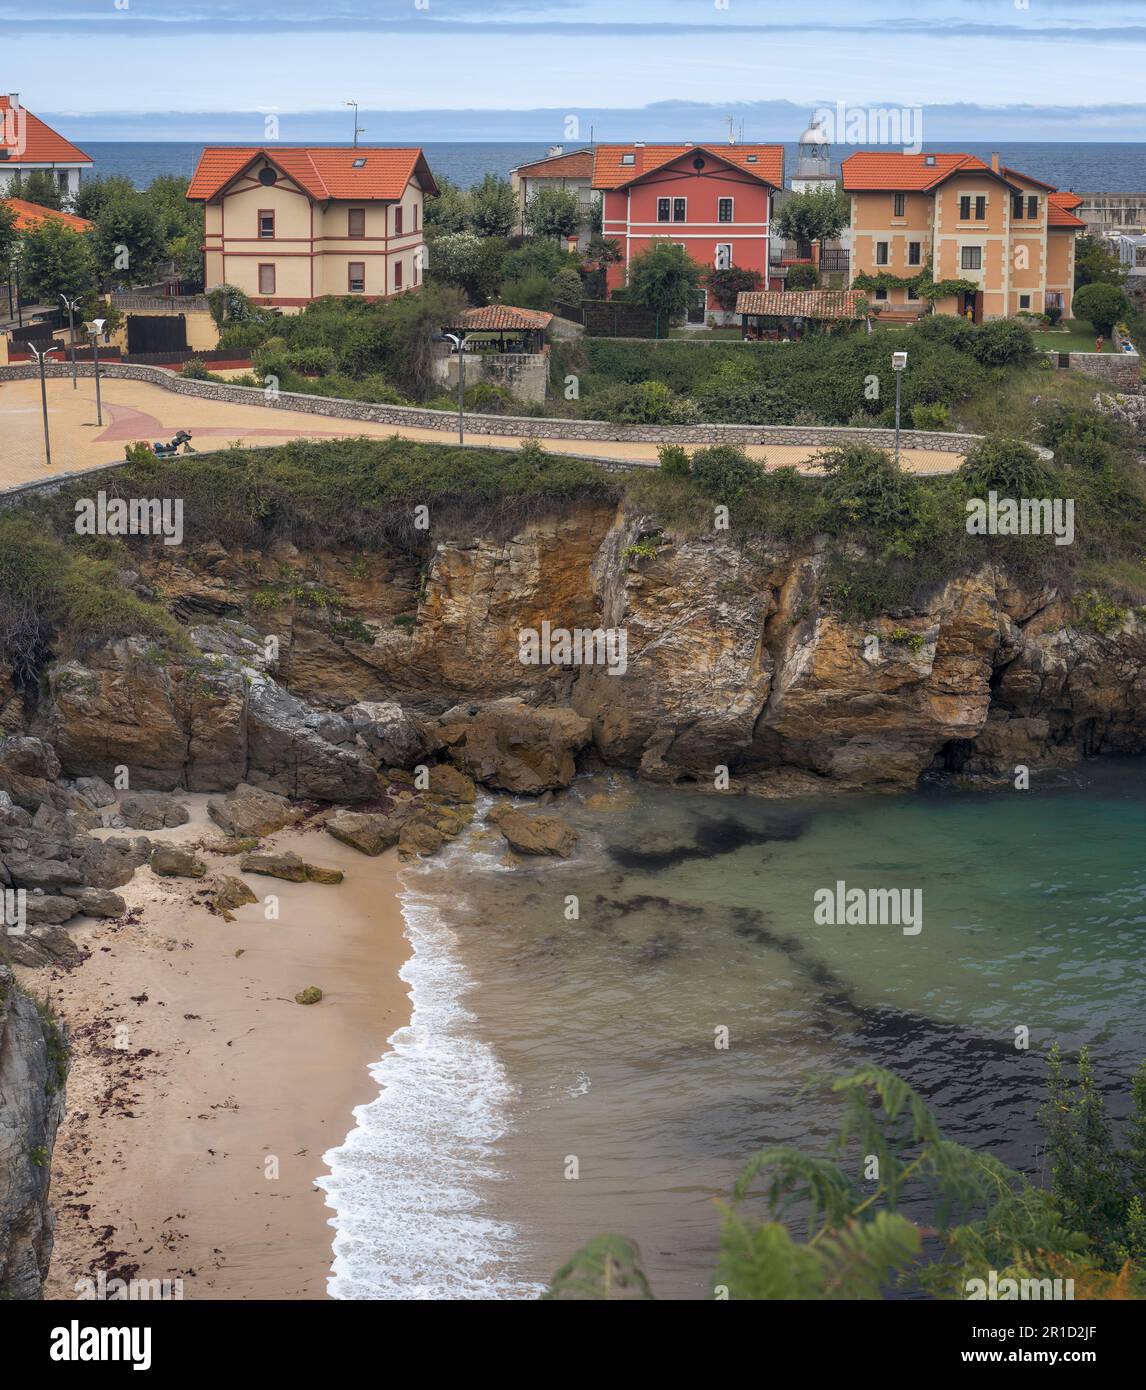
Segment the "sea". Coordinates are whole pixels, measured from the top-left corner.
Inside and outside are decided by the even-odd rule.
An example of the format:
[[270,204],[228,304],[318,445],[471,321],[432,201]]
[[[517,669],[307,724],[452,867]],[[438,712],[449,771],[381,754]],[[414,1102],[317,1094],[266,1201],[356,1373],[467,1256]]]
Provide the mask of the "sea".
[[[907,795],[775,800],[650,785],[611,772],[582,777],[551,807],[581,832],[572,858],[508,860],[501,837],[481,820],[492,799],[482,796],[473,826],[438,857],[404,869],[403,907],[413,954],[404,969],[413,1011],[373,1070],[378,1098],[358,1108],[347,1140],[323,1156],[335,1246],[329,1293],[339,1299],[534,1299],[572,1254],[602,1232],[635,1240],[654,1292],[663,1299],[711,1298],[722,1200],[754,1152],[778,1143],[828,1157],[841,1115],[823,1083],[871,1062],[896,1071],[927,1100],[947,1136],[1044,1181],[1047,1167],[1038,1112],[1045,1093],[1048,1047],[1091,1048],[1114,1119],[1125,1121],[1130,1077],[1146,1053],[1146,760],[1112,758],[1034,777],[1031,790],[974,791],[938,784]],[[921,927],[817,925],[813,895],[838,885],[919,890]]]
[[[929,151],[961,150],[989,161],[992,152],[997,150],[1003,163],[1057,187],[1082,192],[1146,192],[1146,143],[1087,143],[1029,142],[985,144],[965,142],[927,145]],[[85,151],[93,157],[95,175],[127,176],[140,188],[164,174],[192,176],[204,146],[194,142],[84,142]],[[468,189],[490,172],[505,177],[513,167],[545,156],[551,147],[545,143],[477,142],[431,142],[423,145],[431,170]],[[796,168],[798,145],[786,143],[785,169],[791,172]],[[838,158],[862,148],[883,148],[858,146],[835,152]]]

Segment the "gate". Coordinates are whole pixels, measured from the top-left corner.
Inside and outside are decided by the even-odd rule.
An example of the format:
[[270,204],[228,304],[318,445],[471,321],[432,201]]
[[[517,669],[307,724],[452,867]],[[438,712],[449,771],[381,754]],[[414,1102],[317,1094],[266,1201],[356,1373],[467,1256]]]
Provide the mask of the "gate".
[[181,352],[187,350],[186,321],[184,314],[174,315],[128,315],[127,322],[128,354],[136,354]]

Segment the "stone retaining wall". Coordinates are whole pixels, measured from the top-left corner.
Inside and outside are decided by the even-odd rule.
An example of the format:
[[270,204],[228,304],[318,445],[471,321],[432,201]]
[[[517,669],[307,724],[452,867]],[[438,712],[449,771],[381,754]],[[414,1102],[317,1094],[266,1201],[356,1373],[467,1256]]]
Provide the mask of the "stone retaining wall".
[[[1070,369],[1089,375],[1112,385],[1133,388],[1141,382],[1141,363],[1139,353],[1100,353],[1071,351],[1068,355]],[[1046,354],[1056,361],[1061,354],[1052,351]]]
[[[863,442],[884,449],[894,449],[894,430],[876,428],[724,424],[672,425],[619,425],[601,421],[467,414],[465,422],[467,434],[604,442],[764,445],[789,445],[822,448]],[[456,415],[452,412],[360,402],[283,391],[271,398],[262,389],[200,381],[181,377],[159,368],[121,363],[101,364],[101,377],[141,380],[178,394],[272,409],[293,410],[324,417],[448,432],[456,430]],[[982,436],[906,429],[901,432],[901,448],[965,454]],[[29,379],[37,374],[34,363],[0,366],[0,380]],[[48,367],[49,376],[65,376],[71,370],[65,363]],[[93,376],[91,363],[79,365],[80,375]]]

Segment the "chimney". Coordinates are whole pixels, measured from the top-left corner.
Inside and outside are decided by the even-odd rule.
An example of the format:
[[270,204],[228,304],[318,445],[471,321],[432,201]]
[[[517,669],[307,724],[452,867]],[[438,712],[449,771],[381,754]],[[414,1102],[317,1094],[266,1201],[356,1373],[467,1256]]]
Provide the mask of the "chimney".
[[1000,170],[1000,158],[998,152],[992,152],[991,157],[991,168],[994,173],[998,174]]

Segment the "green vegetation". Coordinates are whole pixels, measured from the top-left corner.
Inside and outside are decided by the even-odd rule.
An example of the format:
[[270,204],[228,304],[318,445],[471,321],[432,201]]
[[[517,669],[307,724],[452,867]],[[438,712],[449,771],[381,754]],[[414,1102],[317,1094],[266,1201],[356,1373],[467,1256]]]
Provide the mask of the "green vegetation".
[[631,302],[642,305],[656,312],[667,323],[670,318],[683,316],[701,285],[701,268],[684,247],[668,241],[659,241],[630,260],[625,298]]
[[[735,1300],[827,1300],[880,1298],[893,1288],[942,1299],[965,1299],[994,1272],[999,1280],[1073,1280],[1075,1298],[1146,1298],[1146,1275],[1141,1267],[1146,1229],[1140,1197],[1146,1175],[1146,1066],[1135,1080],[1130,1150],[1118,1153],[1084,1053],[1078,1089],[1072,1096],[1053,1052],[1047,1129],[1053,1189],[1044,1191],[1001,1163],[945,1138],[928,1106],[903,1080],[885,1069],[870,1065],[820,1087],[843,1104],[839,1132],[832,1157],[813,1156],[791,1146],[770,1146],[751,1157],[721,1213],[718,1263],[713,1278],[714,1297]],[[598,1236],[557,1272],[544,1298],[559,1300],[653,1298],[635,1246],[619,1236]],[[900,1209],[911,1200],[914,1220]],[[1042,1296],[1050,1298],[1053,1284],[1043,1286]]]
[[1130,310],[1130,302],[1124,291],[1118,286],[1107,283],[1094,283],[1083,286],[1075,292],[1073,306],[1076,317],[1090,322],[1098,333],[1109,337],[1115,323],[1122,321]]
[[822,242],[836,238],[850,220],[850,199],[838,184],[831,187],[789,195],[777,214],[775,221],[776,232],[786,239],[802,244],[818,239]]

